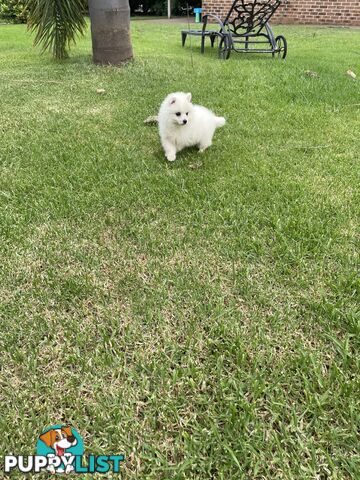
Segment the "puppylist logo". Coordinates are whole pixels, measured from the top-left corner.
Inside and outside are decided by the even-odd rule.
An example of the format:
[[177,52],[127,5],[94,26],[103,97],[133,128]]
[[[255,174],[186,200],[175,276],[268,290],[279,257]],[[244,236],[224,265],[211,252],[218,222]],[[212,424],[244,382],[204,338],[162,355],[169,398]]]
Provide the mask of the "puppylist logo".
[[93,473],[106,474],[111,472],[115,473],[119,473],[121,464],[124,460],[124,455],[84,455],[84,444],[82,438],[74,427],[67,425],[56,425],[44,430],[39,437],[36,446],[36,455],[25,456],[21,455],[7,455],[4,459],[4,473],[10,473],[15,470],[25,473],[39,473],[43,471],[47,471],[52,474],[66,474],[73,473],[78,474]]

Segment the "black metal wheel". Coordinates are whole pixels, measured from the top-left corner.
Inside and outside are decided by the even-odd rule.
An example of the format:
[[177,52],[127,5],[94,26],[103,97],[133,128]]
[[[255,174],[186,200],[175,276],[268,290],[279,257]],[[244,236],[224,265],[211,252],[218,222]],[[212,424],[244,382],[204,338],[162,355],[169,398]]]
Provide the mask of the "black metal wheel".
[[219,58],[223,60],[227,60],[229,58],[231,49],[230,46],[230,44],[228,36],[227,35],[222,37],[219,43],[218,52]]
[[272,54],[274,58],[276,54],[278,58],[286,59],[285,58],[287,54],[287,42],[285,37],[281,35],[280,35],[275,38],[275,42],[276,46],[275,50]]

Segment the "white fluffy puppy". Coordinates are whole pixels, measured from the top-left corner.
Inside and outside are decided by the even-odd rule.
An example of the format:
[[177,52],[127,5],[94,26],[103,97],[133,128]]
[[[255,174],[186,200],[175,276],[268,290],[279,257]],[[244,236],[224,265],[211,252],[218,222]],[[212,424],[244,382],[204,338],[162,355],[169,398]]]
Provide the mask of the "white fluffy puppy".
[[176,92],[168,95],[161,105],[158,116],[160,138],[166,157],[170,161],[176,160],[176,153],[186,147],[194,146],[198,146],[200,152],[202,152],[212,144],[212,140],[215,130],[225,124],[225,118],[216,116],[213,112],[202,106],[191,104],[191,93]]

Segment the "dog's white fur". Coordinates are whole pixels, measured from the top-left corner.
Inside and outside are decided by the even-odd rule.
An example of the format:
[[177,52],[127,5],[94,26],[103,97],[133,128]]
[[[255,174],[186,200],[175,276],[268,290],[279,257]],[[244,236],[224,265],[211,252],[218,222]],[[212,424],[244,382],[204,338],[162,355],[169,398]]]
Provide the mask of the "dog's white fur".
[[158,116],[160,138],[166,157],[170,161],[176,160],[176,153],[186,147],[194,146],[198,146],[200,152],[202,152],[212,144],[212,140],[215,130],[225,124],[225,118],[216,116],[213,112],[202,106],[191,104],[191,93],[176,92],[168,95],[161,105]]

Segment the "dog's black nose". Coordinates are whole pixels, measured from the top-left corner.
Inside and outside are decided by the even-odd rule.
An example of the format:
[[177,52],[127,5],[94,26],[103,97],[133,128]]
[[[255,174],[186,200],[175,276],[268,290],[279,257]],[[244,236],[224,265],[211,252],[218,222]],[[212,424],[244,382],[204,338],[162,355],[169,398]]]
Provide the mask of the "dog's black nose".
[[187,120],[185,118],[183,121],[183,124],[186,124],[187,122]]
[[75,441],[75,437],[71,435],[69,436],[67,436],[67,440],[71,443],[73,443]]

